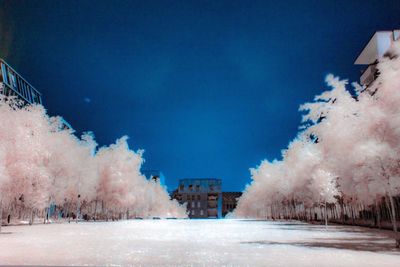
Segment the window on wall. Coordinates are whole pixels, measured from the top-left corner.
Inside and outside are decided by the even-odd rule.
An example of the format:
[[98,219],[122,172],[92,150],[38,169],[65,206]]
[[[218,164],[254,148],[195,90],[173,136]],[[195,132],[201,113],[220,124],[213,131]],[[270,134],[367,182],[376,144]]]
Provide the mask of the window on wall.
[[197,207],[200,208],[201,206],[201,202],[197,202]]
[[204,215],[204,211],[202,210],[200,210],[200,215],[203,216]]
[[15,89],[17,88],[17,83],[15,74],[12,72],[10,71],[8,72],[9,76],[9,82],[12,88]]
[[36,103],[40,103],[40,99],[38,94],[37,93],[33,91],[32,94],[33,102]]
[[4,79],[3,81],[6,83],[8,83],[7,77],[8,73],[7,75],[7,69],[5,65],[1,63],[0,62],[1,69],[1,73],[2,79]]

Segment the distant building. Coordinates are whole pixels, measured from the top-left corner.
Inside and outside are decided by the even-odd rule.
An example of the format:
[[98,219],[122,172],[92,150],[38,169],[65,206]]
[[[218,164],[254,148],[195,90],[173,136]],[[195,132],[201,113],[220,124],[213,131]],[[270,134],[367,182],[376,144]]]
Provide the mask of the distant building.
[[26,104],[42,104],[42,100],[41,93],[37,90],[20,75],[10,66],[2,59],[0,59],[0,94],[7,96],[14,96],[21,100]]
[[172,192],[172,198],[177,199],[179,203],[187,203],[187,208],[188,214],[190,218],[222,218],[222,180],[213,178],[207,179],[200,178],[198,179],[183,179],[179,180],[179,184],[178,189]]
[[165,186],[165,177],[161,171],[157,170],[141,170],[142,174],[147,178],[145,179],[156,181],[154,182],[158,182],[163,186]]
[[241,197],[242,193],[243,192],[223,192],[222,195],[222,216],[224,217],[229,213],[231,212],[236,208],[238,200]]
[[382,57],[386,56],[389,49],[393,42],[400,38],[400,30],[394,30],[392,31],[379,31],[375,33],[361,52],[355,61],[354,65],[366,65],[368,66],[363,72],[360,78],[360,84],[366,86],[370,85],[376,78],[379,74],[376,67],[378,62]]

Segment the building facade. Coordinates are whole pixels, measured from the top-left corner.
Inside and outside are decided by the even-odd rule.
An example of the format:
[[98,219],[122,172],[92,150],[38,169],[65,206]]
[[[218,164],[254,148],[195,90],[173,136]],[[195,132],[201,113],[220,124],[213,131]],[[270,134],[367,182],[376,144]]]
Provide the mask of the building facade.
[[229,213],[231,212],[236,208],[238,200],[241,197],[242,193],[243,192],[223,192],[222,195],[222,216],[224,217]]
[[220,179],[211,178],[207,179],[200,178],[198,179],[183,179],[179,180],[179,185],[177,189],[172,193],[172,198],[177,199],[180,204],[187,203],[187,210],[189,218],[222,218],[222,180]]
[[372,83],[379,74],[377,68],[377,64],[379,60],[383,57],[387,55],[389,49],[394,42],[400,38],[400,30],[395,30],[391,31],[379,31],[375,33],[361,52],[357,58],[354,64],[357,65],[363,65],[367,67],[362,73],[360,80],[360,84],[367,87]]
[[42,98],[41,93],[37,90],[30,84],[10,66],[2,59],[0,59],[0,94],[7,96],[14,96],[21,100],[26,104],[42,104]]

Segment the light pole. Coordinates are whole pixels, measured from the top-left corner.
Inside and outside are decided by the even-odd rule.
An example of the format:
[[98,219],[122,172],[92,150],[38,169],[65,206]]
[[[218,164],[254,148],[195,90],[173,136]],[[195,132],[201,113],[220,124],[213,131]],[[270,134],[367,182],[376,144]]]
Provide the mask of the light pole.
[[76,223],[78,223],[79,216],[80,212],[80,194],[78,194],[77,208],[76,215]]

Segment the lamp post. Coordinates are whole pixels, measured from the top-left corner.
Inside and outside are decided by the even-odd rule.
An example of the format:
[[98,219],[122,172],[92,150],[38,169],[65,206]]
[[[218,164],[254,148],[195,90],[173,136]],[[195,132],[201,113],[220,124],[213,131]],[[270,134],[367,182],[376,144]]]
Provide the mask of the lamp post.
[[77,208],[76,215],[76,223],[78,223],[78,221],[80,213],[80,194],[78,194]]

